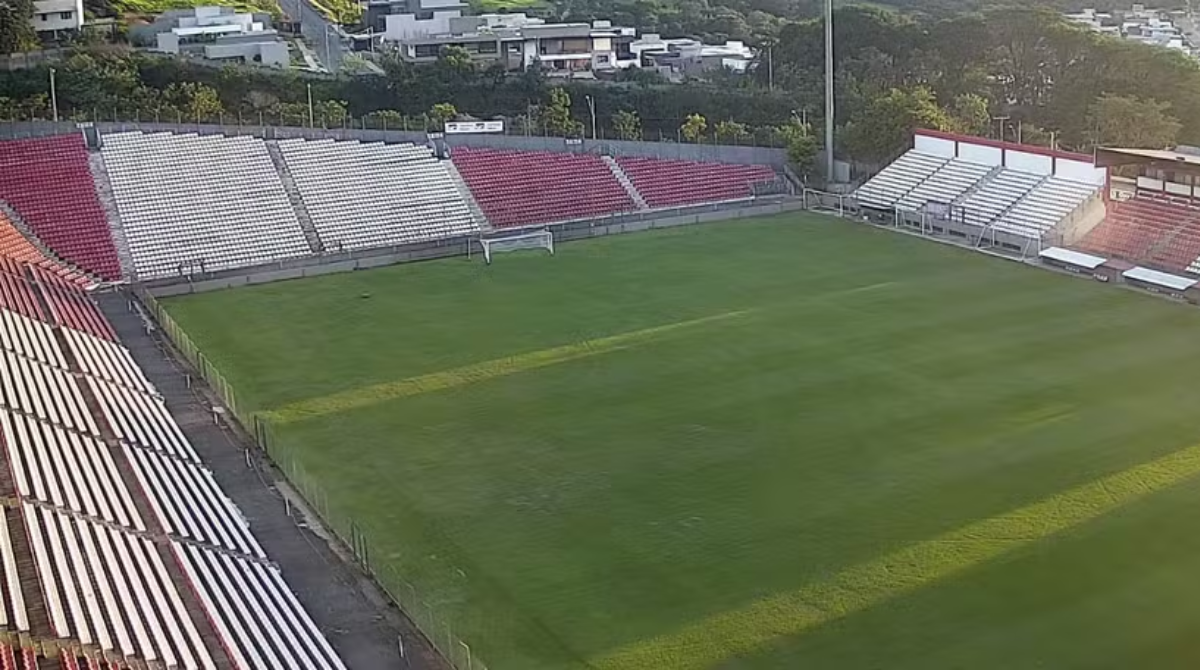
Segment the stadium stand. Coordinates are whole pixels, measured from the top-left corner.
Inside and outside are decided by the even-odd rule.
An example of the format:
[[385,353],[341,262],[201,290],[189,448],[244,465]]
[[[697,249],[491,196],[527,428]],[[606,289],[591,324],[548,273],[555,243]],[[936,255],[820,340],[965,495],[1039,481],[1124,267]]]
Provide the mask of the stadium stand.
[[914,212],[919,211],[930,201],[948,204],[955,202],[989,174],[993,168],[975,163],[955,159],[951,159],[897,201],[895,207],[902,210]]
[[224,638],[236,640],[236,646],[231,652],[243,667],[266,668],[303,668],[315,670],[334,670],[344,667],[322,635],[316,629],[275,568],[259,561],[249,560],[191,545],[173,543],[172,548],[198,588],[200,596],[211,611],[219,613],[217,621]]
[[248,137],[202,136],[186,134],[128,132],[105,135],[102,152],[135,269],[141,279],[175,276],[200,271],[209,272],[261,264],[309,254],[311,250],[263,141]]
[[1009,169],[1001,169],[960,201],[964,221],[976,225],[987,226],[1023,198],[1042,180],[1045,176]]
[[456,147],[453,154],[453,161],[492,227],[507,227],[551,223],[618,213],[636,209],[636,205],[601,157],[595,155]]
[[77,134],[43,138],[0,142],[0,199],[5,200],[22,218],[36,236],[65,260],[102,278],[110,280],[120,279],[120,266],[103,209],[97,197],[88,164],[88,154],[82,136]]
[[[217,669],[344,668],[341,662],[266,557],[245,519],[218,486],[127,351],[114,339],[106,321],[80,287],[62,280],[54,268],[0,259],[0,453],[5,459],[0,491],[10,502],[0,508],[0,555],[5,583],[0,589],[0,631],[20,631],[20,647],[0,647],[0,667],[41,667]],[[41,641],[53,641],[53,656],[43,647]]]
[[1098,186],[1075,181],[1052,175],[1042,180],[1022,198],[1003,214],[991,225],[994,229],[1032,239],[1039,238],[1096,193]]
[[411,144],[390,144],[349,141],[295,139],[278,141],[278,148],[325,250],[355,249],[406,244],[479,232],[478,226],[452,178],[428,148]]
[[16,261],[37,265],[57,274],[67,282],[87,287],[96,283],[83,272],[64,265],[50,258],[26,237],[24,233],[9,219],[4,212],[0,210],[0,256]]
[[778,177],[770,167],[759,165],[744,165],[687,161],[634,157],[618,157],[615,162],[629,178],[633,185],[649,207],[671,207],[743,199],[753,197],[752,183],[773,181]]
[[949,159],[910,150],[891,163],[861,186],[856,193],[858,201],[861,205],[882,209],[891,209],[907,194],[942,167]]
[[1188,198],[1142,192],[1127,201],[1109,202],[1107,217],[1079,243],[1080,248],[1177,271],[1200,269],[1197,259],[1200,254],[1200,203]]

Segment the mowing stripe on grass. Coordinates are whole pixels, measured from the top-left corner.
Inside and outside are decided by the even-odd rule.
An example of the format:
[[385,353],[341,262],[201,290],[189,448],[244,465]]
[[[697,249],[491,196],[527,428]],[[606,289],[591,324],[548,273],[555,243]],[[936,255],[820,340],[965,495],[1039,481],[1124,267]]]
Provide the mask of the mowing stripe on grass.
[[709,668],[727,659],[754,653],[783,638],[790,637],[953,576],[1000,555],[1084,523],[1200,473],[1200,443],[1006,513],[977,522],[842,571],[827,580],[756,602],[740,609],[715,615],[671,634],[644,641],[616,650],[594,661],[593,666],[600,670],[677,670]]
[[642,329],[619,334],[482,362],[396,381],[382,383],[297,402],[263,413],[267,418],[278,423],[294,422],[359,408],[386,401],[464,386],[504,376],[616,351],[652,341],[672,332],[731,319],[747,314],[751,310],[739,310]]

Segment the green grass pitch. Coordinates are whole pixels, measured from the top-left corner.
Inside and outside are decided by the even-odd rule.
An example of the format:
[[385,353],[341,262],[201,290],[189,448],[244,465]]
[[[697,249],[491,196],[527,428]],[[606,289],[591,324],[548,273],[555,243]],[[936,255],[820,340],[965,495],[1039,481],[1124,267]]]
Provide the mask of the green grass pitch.
[[172,299],[167,306],[253,409],[266,414],[307,472],[319,479],[334,510],[357,519],[371,539],[372,560],[405,574],[492,670],[748,668],[829,669],[1197,668],[1200,658],[1200,310],[826,217],[794,215],[561,244],[556,257],[535,251],[499,256],[494,264],[452,259]]

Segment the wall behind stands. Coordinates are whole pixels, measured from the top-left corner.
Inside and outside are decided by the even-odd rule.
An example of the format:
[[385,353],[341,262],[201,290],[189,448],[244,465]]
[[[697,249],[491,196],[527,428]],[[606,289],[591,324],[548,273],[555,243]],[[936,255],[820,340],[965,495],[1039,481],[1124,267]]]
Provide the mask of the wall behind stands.
[[[468,146],[531,151],[583,152],[624,156],[639,156],[666,159],[769,165],[779,168],[787,162],[786,150],[776,148],[660,142],[605,140],[585,140],[582,145],[568,146],[562,138],[493,134],[465,134],[447,136],[449,146]],[[146,123],[115,123],[102,122],[94,124],[102,134],[123,131],[169,132],[255,136],[268,139],[303,138],[323,139],[328,138],[373,141],[426,143],[426,134],[418,132],[351,129],[315,129],[296,127]],[[0,139],[31,137],[78,132],[76,124],[67,122],[19,122],[0,124]]]
[[1035,174],[1051,175],[1100,186],[1106,184],[1106,170],[1095,166],[1091,157],[1085,155],[1051,150],[1045,148],[926,130],[917,130],[914,134],[914,149],[920,152],[950,158],[956,158],[985,165],[1002,166],[1012,169]]

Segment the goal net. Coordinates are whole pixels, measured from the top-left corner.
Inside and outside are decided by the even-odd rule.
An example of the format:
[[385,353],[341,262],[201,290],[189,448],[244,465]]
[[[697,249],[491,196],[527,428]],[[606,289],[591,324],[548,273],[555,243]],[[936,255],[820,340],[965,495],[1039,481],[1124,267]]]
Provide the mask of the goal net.
[[539,230],[479,239],[483,250],[486,263],[491,264],[493,254],[528,249],[545,249],[554,255],[554,242],[552,233],[548,230]]

